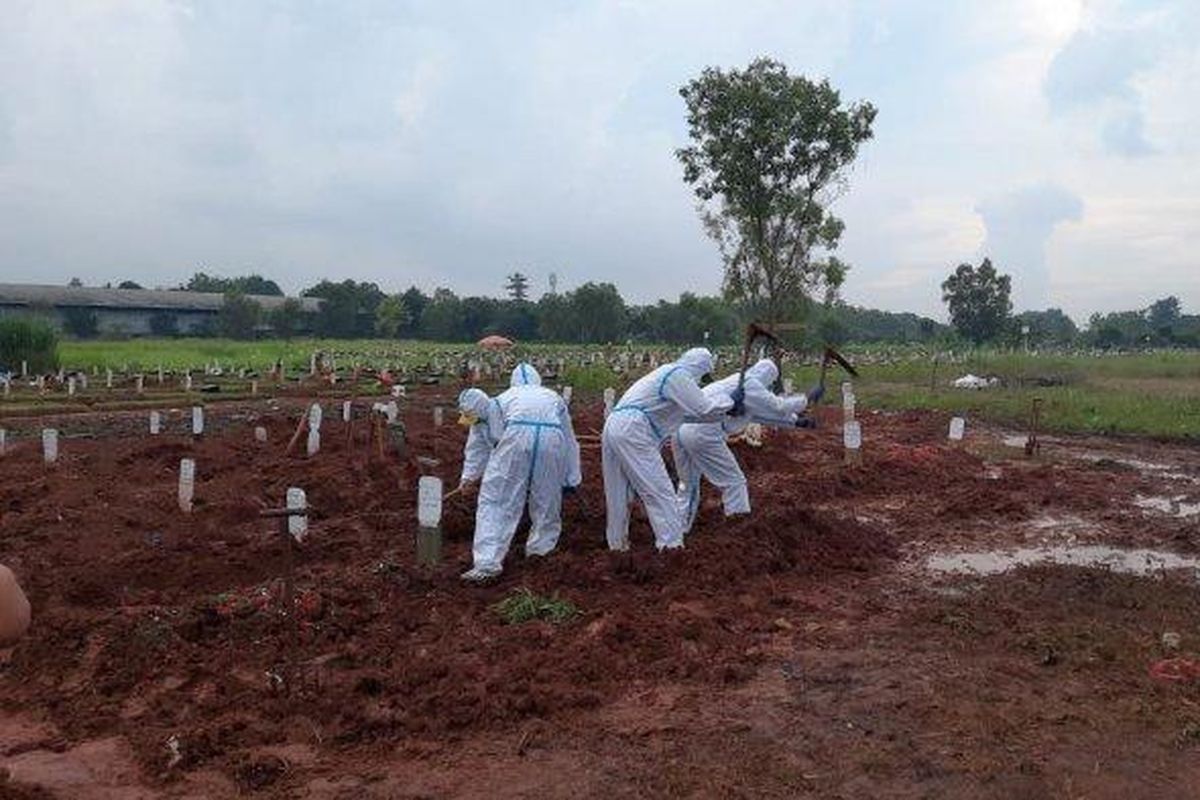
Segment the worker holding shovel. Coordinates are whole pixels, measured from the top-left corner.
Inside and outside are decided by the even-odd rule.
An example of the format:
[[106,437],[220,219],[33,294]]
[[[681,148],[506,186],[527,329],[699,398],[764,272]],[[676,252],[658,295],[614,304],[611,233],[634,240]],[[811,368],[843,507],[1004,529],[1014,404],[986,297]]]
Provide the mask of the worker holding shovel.
[[684,509],[684,531],[690,531],[699,508],[701,476],[706,478],[721,490],[725,517],[749,513],[751,509],[746,478],[728,444],[728,436],[741,434],[750,423],[779,427],[805,426],[809,419],[801,415],[810,403],[818,401],[824,389],[819,385],[807,394],[785,397],[774,394],[769,388],[777,381],[779,373],[776,363],[771,358],[765,358],[746,368],[744,380],[739,372],[705,386],[703,393],[711,399],[731,398],[741,387],[743,414],[705,423],[685,423],[672,440],[672,450],[680,485],[680,501]]
[[558,393],[541,386],[540,376],[530,364],[520,363],[513,372],[510,388],[489,403],[495,410],[481,409],[476,398],[470,402],[478,415],[487,414],[489,439],[499,430],[499,435],[483,469],[478,501],[473,548],[473,567],[461,576],[465,581],[482,582],[498,575],[527,502],[531,525],[525,548],[526,556],[544,556],[556,547],[561,531],[561,507],[564,490],[576,487],[581,483],[580,452],[566,404]]

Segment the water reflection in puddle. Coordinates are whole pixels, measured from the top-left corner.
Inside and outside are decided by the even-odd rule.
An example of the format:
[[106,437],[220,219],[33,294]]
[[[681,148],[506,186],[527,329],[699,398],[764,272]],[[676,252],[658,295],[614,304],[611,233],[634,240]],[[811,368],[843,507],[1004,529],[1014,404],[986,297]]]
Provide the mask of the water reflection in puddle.
[[1069,546],[1026,548],[1009,551],[991,551],[937,554],[927,559],[925,567],[934,572],[957,574],[994,575],[1022,566],[1045,564],[1107,568],[1119,572],[1140,575],[1154,574],[1166,570],[1191,570],[1193,578],[1200,577],[1200,559],[1186,557],[1167,552],[1147,549],[1124,550],[1105,546]]

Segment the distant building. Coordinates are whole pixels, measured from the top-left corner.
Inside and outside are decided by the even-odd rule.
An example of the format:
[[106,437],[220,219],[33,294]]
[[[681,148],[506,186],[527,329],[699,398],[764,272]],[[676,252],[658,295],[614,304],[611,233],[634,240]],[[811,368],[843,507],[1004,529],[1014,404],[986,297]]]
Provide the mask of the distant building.
[[[200,335],[215,332],[217,325],[217,316],[224,302],[224,294],[174,290],[119,289],[21,284],[0,284],[0,316],[35,313],[50,319],[60,330],[66,327],[66,317],[73,313],[94,312],[99,335],[145,336],[173,332],[182,335]],[[282,296],[247,295],[247,299],[259,304],[266,313],[281,306],[288,298]],[[319,310],[322,302],[319,298],[294,298],[309,315]]]

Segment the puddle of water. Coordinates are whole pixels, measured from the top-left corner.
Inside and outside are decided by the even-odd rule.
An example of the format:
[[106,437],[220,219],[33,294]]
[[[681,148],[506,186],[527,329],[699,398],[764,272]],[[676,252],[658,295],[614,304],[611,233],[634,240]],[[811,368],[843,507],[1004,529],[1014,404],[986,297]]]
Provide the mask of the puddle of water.
[[1190,558],[1167,552],[1144,549],[1121,550],[1104,545],[1025,548],[1009,551],[990,551],[935,554],[926,560],[925,565],[930,571],[953,574],[994,575],[1022,566],[1045,564],[1107,568],[1117,572],[1139,575],[1150,575],[1165,570],[1191,570],[1193,578],[1200,577],[1200,559]]
[[1182,518],[1200,515],[1200,502],[1195,503],[1185,502],[1187,495],[1181,495],[1176,497],[1136,495],[1133,501],[1134,505],[1145,510]]

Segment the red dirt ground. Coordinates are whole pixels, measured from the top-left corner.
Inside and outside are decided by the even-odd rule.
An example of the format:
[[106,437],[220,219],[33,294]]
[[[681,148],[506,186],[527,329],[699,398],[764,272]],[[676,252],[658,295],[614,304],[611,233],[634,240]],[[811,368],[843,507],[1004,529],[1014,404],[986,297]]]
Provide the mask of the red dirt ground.
[[[1200,537],[1193,522],[1148,518],[1129,504],[1135,494],[1156,492],[1155,476],[1110,463],[1049,458],[1032,463],[996,449],[982,431],[962,450],[946,446],[946,417],[923,413],[867,414],[863,468],[843,467],[839,425],[827,415],[818,431],[774,433],[763,448],[737,450],[752,483],[753,517],[725,522],[711,487],[685,551],[655,554],[646,520],[635,515],[631,554],[606,551],[598,450],[585,443],[585,486],[566,506],[561,548],[548,558],[526,560],[519,532],[503,579],[492,587],[462,587],[473,522],[469,501],[451,501],[444,516],[445,559],[432,570],[415,565],[415,468],[369,458],[363,422],[349,447],[338,408],[326,406],[322,452],[315,458],[282,455],[302,407],[264,403],[210,406],[204,439],[185,436],[187,414],[171,414],[164,437],[144,436],[142,413],[63,418],[60,464],[44,468],[34,435],[44,420],[13,422],[18,441],[0,461],[0,558],[17,573],[35,609],[34,627],[0,671],[0,748],[11,776],[0,797],[183,797],[662,796],[896,797],[1191,796],[1199,789],[1200,691],[1190,685],[1161,686],[1145,676],[1162,630],[1180,631],[1188,649],[1200,640],[1199,604],[1193,585],[1075,568],[1031,568],[987,579],[932,579],[911,569],[912,553],[1024,540],[1013,531],[1046,514],[1086,517],[1090,536],[1112,543],[1192,550]],[[282,552],[274,524],[257,518],[260,507],[280,505],[287,486],[303,486],[314,511],[295,572],[303,617],[294,654],[281,598]],[[454,425],[433,429],[430,408],[444,396],[423,395],[405,413],[413,454],[441,459],[441,477],[456,482],[464,432]],[[505,625],[492,606],[517,586],[568,599],[583,611],[577,621]],[[196,511],[182,515],[174,498],[181,457],[197,459]],[[596,403],[574,410],[577,431],[598,430],[602,416]],[[270,430],[266,446],[253,440],[256,423]],[[1155,447],[1183,463],[1191,454]],[[1063,440],[1062,452],[1094,445]]]

